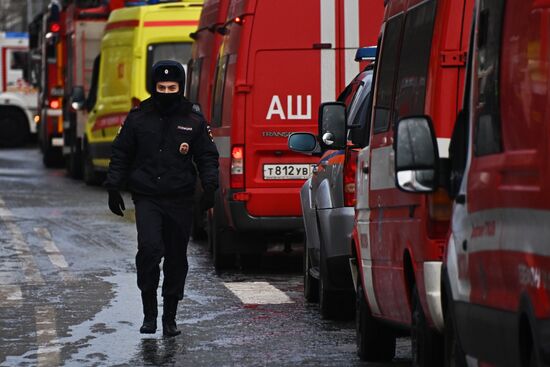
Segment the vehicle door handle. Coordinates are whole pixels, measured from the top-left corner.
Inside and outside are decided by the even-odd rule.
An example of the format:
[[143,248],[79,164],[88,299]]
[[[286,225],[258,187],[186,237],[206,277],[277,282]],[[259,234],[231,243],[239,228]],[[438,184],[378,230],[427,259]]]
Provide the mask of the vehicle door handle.
[[362,171],[364,174],[368,174],[369,172],[369,167],[365,165],[365,166],[362,167]]

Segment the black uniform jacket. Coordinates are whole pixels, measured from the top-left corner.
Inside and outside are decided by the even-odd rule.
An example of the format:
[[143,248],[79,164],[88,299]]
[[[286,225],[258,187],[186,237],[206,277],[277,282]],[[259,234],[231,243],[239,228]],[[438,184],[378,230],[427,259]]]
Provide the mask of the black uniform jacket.
[[[196,171],[194,161],[198,170],[202,185],[205,191],[209,190],[214,191],[218,186],[218,152],[211,135],[210,129],[202,114],[195,109],[192,103],[184,101],[176,112],[166,116],[159,113],[151,99],[147,99],[129,113],[121,129],[112,146],[112,154],[106,180],[104,186],[109,189],[122,189],[127,184],[129,190],[135,194],[162,196],[180,196],[193,194],[196,184]],[[186,155],[180,154],[180,147],[183,142],[189,144],[189,151]]]

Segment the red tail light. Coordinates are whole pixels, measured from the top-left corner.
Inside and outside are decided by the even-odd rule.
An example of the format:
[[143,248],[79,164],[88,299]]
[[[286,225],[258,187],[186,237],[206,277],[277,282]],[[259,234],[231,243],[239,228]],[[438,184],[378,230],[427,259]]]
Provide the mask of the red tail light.
[[244,146],[233,146],[231,153],[231,169],[230,184],[232,189],[244,188]]
[[452,212],[452,202],[447,193],[442,188],[432,194],[428,195],[427,201],[429,217],[428,230],[430,238],[443,237],[447,234]]
[[51,100],[49,104],[49,107],[52,109],[58,109],[62,106],[61,105],[59,100]]
[[358,152],[348,148],[344,165],[344,205],[353,207],[356,203],[356,185],[355,183],[357,163]]
[[136,108],[140,106],[141,101],[138,98],[134,97],[131,100],[131,104],[132,108]]
[[59,23],[52,23],[50,27],[50,31],[54,33],[56,33],[60,31],[60,27],[61,28]]

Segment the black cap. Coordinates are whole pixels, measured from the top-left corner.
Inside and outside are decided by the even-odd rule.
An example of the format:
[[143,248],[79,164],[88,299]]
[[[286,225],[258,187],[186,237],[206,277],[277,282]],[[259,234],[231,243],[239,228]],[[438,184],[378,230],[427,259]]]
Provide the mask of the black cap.
[[152,68],[152,90],[154,91],[156,88],[156,83],[158,82],[169,81],[178,82],[180,87],[180,93],[184,93],[183,92],[185,85],[185,78],[186,80],[185,70],[182,65],[182,64],[177,61],[171,60],[162,60],[155,63]]

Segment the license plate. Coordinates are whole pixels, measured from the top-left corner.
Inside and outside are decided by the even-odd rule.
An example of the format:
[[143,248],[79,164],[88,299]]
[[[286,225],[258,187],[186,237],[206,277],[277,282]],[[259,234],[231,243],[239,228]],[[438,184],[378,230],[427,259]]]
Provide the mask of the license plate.
[[264,180],[294,180],[307,179],[311,176],[313,169],[314,165],[308,164],[264,164],[263,169],[263,174]]

